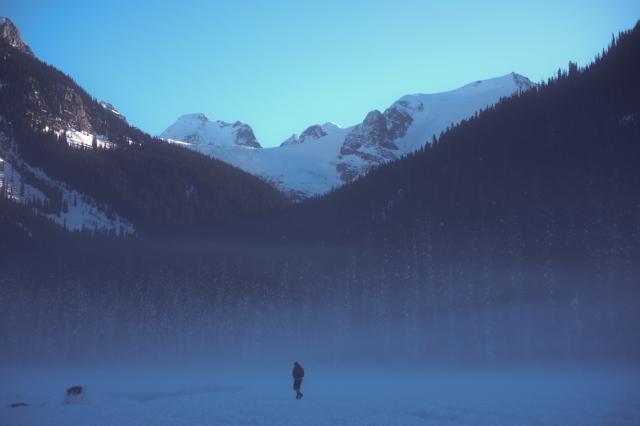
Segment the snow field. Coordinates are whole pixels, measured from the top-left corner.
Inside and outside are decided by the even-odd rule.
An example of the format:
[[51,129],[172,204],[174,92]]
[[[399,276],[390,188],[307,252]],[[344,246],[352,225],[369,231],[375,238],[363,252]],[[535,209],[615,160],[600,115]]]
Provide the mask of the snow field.
[[[393,366],[336,369],[303,363],[307,374],[303,383],[304,400],[296,401],[291,387],[290,366],[285,364],[266,369],[237,367],[227,368],[91,368],[65,369],[43,368],[2,369],[0,424],[7,426],[88,425],[335,425],[564,425],[638,425],[640,420],[640,379],[637,370],[587,368],[426,370],[409,368],[395,371]],[[82,404],[63,405],[64,390],[78,383],[87,387],[87,402]],[[30,407],[8,408],[7,403],[28,402]]]

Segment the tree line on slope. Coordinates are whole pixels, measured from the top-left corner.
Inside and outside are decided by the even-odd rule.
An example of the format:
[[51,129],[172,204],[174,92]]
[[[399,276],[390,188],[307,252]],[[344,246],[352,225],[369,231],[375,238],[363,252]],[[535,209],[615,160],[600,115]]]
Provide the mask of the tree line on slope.
[[367,175],[324,196],[293,207],[285,214],[271,219],[275,225],[251,230],[255,235],[262,232],[265,238],[279,238],[379,244],[386,242],[406,245],[416,238],[422,243],[428,240],[453,249],[480,240],[506,246],[509,242],[540,255],[552,245],[559,252],[577,250],[583,252],[614,249],[626,254],[640,243],[640,131],[640,25],[621,34],[584,70],[571,63],[568,71],[559,71],[557,76],[533,89],[506,99],[455,126],[419,151],[395,162],[381,166]]
[[[96,200],[104,210],[118,214],[131,221],[139,231],[158,234],[177,232],[212,233],[225,221],[283,206],[286,202],[286,198],[269,184],[238,169],[195,152],[154,139],[104,108],[68,77],[53,67],[19,51],[0,40],[0,80],[3,84],[0,94],[0,113],[8,123],[19,154],[31,165],[43,169],[47,174]],[[71,128],[105,135],[116,147],[111,149],[80,149],[68,146],[63,132]]]
[[81,360],[170,360],[196,358],[204,360],[280,360],[294,353],[319,362],[399,360],[460,362],[627,361],[637,359],[640,347],[634,327],[640,316],[637,306],[639,266],[613,256],[588,264],[532,262],[528,259],[499,258],[489,251],[466,250],[454,257],[426,245],[381,250],[332,246],[277,244],[219,244],[184,241],[161,245],[145,240],[120,241],[97,236],[88,244],[76,241],[28,249],[29,256],[0,257],[0,283],[3,305],[0,315],[2,361]]

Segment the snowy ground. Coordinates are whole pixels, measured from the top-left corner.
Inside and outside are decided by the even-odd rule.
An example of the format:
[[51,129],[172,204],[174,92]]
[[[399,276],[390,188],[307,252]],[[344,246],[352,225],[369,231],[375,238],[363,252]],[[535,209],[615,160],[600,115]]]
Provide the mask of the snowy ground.
[[[149,369],[0,369],[0,426],[37,425],[119,425],[455,425],[581,425],[640,425],[640,376],[637,370],[568,369],[490,370],[460,370],[436,373],[422,370],[391,372],[384,368],[346,369],[317,368],[306,364],[307,376],[303,384],[304,400],[295,401],[289,378],[289,364],[263,370]],[[64,390],[73,385],[84,385],[88,388],[87,402],[77,405],[63,405]],[[30,407],[8,408],[7,404],[26,401]]]

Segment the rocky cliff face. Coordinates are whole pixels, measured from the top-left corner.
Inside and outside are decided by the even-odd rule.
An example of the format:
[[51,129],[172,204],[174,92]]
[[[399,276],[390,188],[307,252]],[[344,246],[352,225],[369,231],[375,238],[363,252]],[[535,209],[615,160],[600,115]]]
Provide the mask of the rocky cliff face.
[[6,42],[10,45],[25,53],[33,56],[33,53],[31,49],[22,39],[19,31],[12,21],[5,17],[0,17],[0,38]]
[[[123,235],[141,231],[164,233],[166,229],[197,232],[244,214],[283,205],[286,199],[263,181],[225,164],[207,159],[188,150],[161,142],[127,123],[113,105],[97,101],[68,76],[29,53],[10,20],[1,20],[0,49],[0,194],[1,202],[7,198],[22,205],[30,215],[41,216],[68,229],[110,233],[114,235]],[[259,147],[250,126],[238,123],[214,123],[213,127],[233,135],[239,150],[255,151],[244,147]]]
[[347,135],[341,148],[336,168],[340,175],[341,182],[348,182],[359,176],[368,172],[372,167],[398,158],[402,153],[395,141],[404,136],[413,122],[413,114],[417,111],[423,111],[423,104],[411,105],[405,101],[398,101],[382,113],[376,110],[370,112],[362,123],[358,125]]
[[235,138],[235,144],[241,146],[256,148],[261,148],[261,146],[257,140],[252,129],[249,125],[236,121],[233,125],[234,132]]
[[336,169],[343,184],[367,173],[372,167],[398,158],[417,149],[430,142],[432,137],[449,126],[496,102],[500,97],[527,90],[533,86],[529,79],[516,73],[511,73],[504,76],[488,80],[474,82],[453,91],[436,94],[427,94],[407,95],[397,101],[382,113],[376,110],[369,113],[361,124],[355,126],[346,136],[336,163]]
[[[2,51],[0,58],[0,83],[4,86],[2,102],[12,105],[13,110],[23,110],[20,119],[31,127],[40,131],[51,130],[62,132],[69,130],[81,131],[89,133],[108,134],[110,119],[107,112],[76,84],[66,76],[51,67],[44,71],[42,66],[29,47],[20,37],[20,32],[8,18],[0,18],[0,47]],[[27,55],[22,57],[16,50]],[[16,62],[21,65],[16,68]]]
[[83,97],[72,87],[62,84],[44,87],[41,81],[34,78],[27,78],[26,84],[29,89],[22,95],[26,97],[25,102],[29,107],[26,113],[34,127],[41,129],[47,127],[54,130],[64,130],[73,129],[90,133],[94,131],[90,114],[87,110]]
[[120,119],[126,122],[127,121],[125,116],[120,113],[111,103],[104,101],[99,101],[100,106],[101,106],[106,110],[110,112],[115,116]]

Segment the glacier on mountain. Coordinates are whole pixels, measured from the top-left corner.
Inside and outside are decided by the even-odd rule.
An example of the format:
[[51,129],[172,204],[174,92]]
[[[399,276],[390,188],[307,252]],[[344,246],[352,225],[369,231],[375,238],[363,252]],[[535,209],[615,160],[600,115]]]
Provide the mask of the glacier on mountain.
[[533,83],[522,75],[511,73],[500,77],[477,81],[447,92],[431,94],[414,94],[403,96],[382,112],[375,110],[368,113],[362,123],[344,129],[333,123],[310,126],[300,134],[294,134],[277,147],[262,148],[249,125],[238,122],[232,124],[221,121],[212,121],[203,114],[190,114],[182,116],[159,136],[231,164],[268,181],[297,200],[323,194],[368,172],[372,167],[398,158],[419,149],[449,127],[496,103],[501,99],[533,87]]

